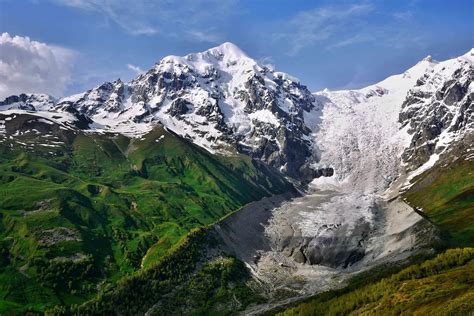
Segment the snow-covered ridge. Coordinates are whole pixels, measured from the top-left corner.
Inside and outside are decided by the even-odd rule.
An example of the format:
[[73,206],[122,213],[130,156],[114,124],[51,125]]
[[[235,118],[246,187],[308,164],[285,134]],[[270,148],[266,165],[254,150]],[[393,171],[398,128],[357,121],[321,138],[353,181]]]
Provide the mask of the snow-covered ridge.
[[[410,144],[403,154],[403,161],[409,171],[419,168],[425,170],[434,165],[440,156],[449,146],[453,142],[467,134],[474,133],[474,49],[463,56],[436,64],[431,71],[426,73],[418,79],[415,87],[410,90],[402,106],[399,118],[399,122],[406,128],[411,137]],[[414,172],[420,173],[420,170]]]
[[221,45],[202,52],[189,54],[183,57],[181,56],[167,56],[155,65],[155,69],[159,71],[174,71],[176,66],[179,68],[187,67],[205,75],[210,68],[227,68],[231,67],[238,68],[242,66],[251,67],[258,64],[233,43],[227,42]]

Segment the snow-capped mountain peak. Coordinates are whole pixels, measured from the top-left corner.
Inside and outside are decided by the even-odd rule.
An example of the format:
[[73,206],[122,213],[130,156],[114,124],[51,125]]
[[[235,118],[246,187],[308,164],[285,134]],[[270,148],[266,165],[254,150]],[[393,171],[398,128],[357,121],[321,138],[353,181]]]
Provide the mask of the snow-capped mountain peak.
[[244,68],[247,70],[257,65],[258,64],[238,47],[230,42],[227,42],[219,46],[207,50],[203,52],[189,54],[185,56],[175,56],[173,55],[165,57],[156,64],[155,67],[157,71],[183,71],[185,72],[191,70],[202,75],[208,75],[210,70],[215,69]]
[[431,55],[429,55],[425,57],[422,61],[433,62],[433,59]]
[[209,49],[203,52],[199,53],[190,54],[184,57],[190,60],[198,56],[204,59],[206,58],[210,59],[213,58],[217,60],[221,60],[222,59],[228,61],[246,59],[252,59],[248,55],[237,46],[230,42],[226,42],[220,45]]
[[183,56],[169,56],[162,59],[152,68],[128,83],[120,81],[106,82],[95,88],[80,94],[64,98],[50,106],[51,110],[73,108],[93,121],[91,128],[96,131],[116,132],[138,137],[160,123],[169,129],[212,152],[219,152],[227,154],[238,151],[263,160],[289,174],[296,176],[302,173],[301,169],[311,154],[310,129],[305,125],[303,113],[313,109],[315,98],[308,89],[291,76],[273,70],[257,62],[232,43],[225,43],[208,50]]

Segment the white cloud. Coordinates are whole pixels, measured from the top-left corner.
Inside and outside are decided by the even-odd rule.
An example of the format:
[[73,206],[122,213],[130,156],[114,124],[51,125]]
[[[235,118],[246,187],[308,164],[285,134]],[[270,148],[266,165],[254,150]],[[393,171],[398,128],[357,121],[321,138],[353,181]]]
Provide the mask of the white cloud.
[[103,16],[113,21],[131,35],[153,35],[159,33],[160,30],[145,19],[146,15],[154,13],[150,4],[145,1],[133,1],[133,2],[121,0],[53,0],[53,2],[63,5],[92,12],[97,12]]
[[266,56],[261,58],[257,61],[261,64],[272,70],[275,70],[275,66],[273,57],[271,56]]
[[131,70],[137,74],[140,74],[144,72],[144,70],[137,66],[131,64],[127,64],[127,68]]
[[365,43],[373,41],[375,41],[375,37],[367,35],[363,35],[359,34],[356,35],[341,41],[335,43],[327,47],[330,48],[339,48],[349,46],[354,44]]
[[159,33],[159,29],[148,26],[142,26],[144,27],[139,27],[135,29],[131,30],[129,30],[130,33],[134,35],[153,35]]
[[370,4],[359,4],[346,7],[320,7],[299,13],[292,17],[284,26],[282,32],[273,34],[274,40],[288,42],[288,55],[296,55],[303,49],[307,47],[323,41],[329,40],[334,37],[339,33],[346,30],[350,30],[353,26],[351,18],[365,16],[374,9]]
[[70,82],[70,75],[71,65],[76,53],[72,50],[31,40],[29,37],[15,36],[11,36],[7,32],[0,35],[0,100],[10,95],[22,93],[44,93],[56,96],[62,96],[65,89]]
[[207,31],[205,32],[196,30],[192,30],[187,32],[195,41],[200,42],[216,43],[222,41],[221,37],[219,35],[212,31]]
[[220,40],[219,34],[213,26],[228,22],[228,16],[236,14],[236,0],[182,0],[178,2],[166,0],[157,0],[153,1],[145,0],[49,0],[58,4],[97,13],[119,26],[128,33],[132,35],[152,35],[159,34],[174,37],[178,36],[183,39],[200,42],[216,42]]

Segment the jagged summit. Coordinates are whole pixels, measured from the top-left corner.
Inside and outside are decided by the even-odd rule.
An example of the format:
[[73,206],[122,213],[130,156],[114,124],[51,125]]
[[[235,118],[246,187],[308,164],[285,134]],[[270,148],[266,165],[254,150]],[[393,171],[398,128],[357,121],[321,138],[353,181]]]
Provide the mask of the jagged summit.
[[165,57],[155,65],[155,69],[159,71],[170,71],[185,72],[191,70],[203,74],[205,74],[213,69],[231,69],[243,71],[246,71],[255,67],[259,68],[256,61],[251,58],[237,46],[234,43],[226,42],[218,46],[211,48],[202,52],[192,53],[185,56],[175,56],[173,55]]
[[[230,58],[238,59],[239,58],[249,58],[249,56],[236,45],[230,42],[224,42],[224,43],[218,46],[209,49],[201,53],[197,53],[197,54],[206,55],[212,55],[216,57],[216,58],[222,56],[227,56]],[[190,54],[189,56],[196,55],[194,54]]]
[[224,42],[224,43],[215,47],[210,48],[204,51],[200,52],[191,53],[184,56],[170,55],[162,58],[166,60],[171,59],[179,59],[184,58],[191,61],[198,56],[202,58],[209,58],[220,59],[224,56],[227,56],[229,58],[249,58],[249,56],[236,45],[230,42]]
[[426,56],[425,59],[424,57],[422,61],[433,62],[433,59],[431,55]]

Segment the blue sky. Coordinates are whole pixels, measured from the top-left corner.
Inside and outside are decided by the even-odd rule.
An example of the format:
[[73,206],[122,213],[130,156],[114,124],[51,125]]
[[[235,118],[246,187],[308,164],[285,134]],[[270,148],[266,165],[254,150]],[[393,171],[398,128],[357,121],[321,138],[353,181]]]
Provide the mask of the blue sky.
[[[2,45],[12,45],[24,37],[30,38],[15,46],[32,53],[31,47],[35,47],[34,58],[24,57],[13,49],[0,47],[0,55],[4,68],[0,67],[0,81],[8,82],[0,90],[5,93],[35,86],[34,82],[23,85],[21,74],[28,75],[29,71],[36,71],[37,82],[43,82],[34,89],[52,88],[48,92],[60,96],[82,91],[107,80],[119,78],[130,80],[142,69],[148,69],[161,58],[169,54],[180,55],[204,50],[226,41],[232,41],[254,58],[297,77],[313,91],[325,88],[336,89],[361,87],[378,81],[389,75],[403,71],[427,55],[442,60],[463,54],[474,46],[474,0],[343,1],[275,0],[183,0],[179,1],[121,0],[0,0],[0,33],[8,33],[9,37],[3,36]],[[7,71],[19,74],[15,80],[8,77]],[[40,77],[51,67],[57,72]],[[38,60],[34,65],[28,64],[31,59]],[[7,56],[9,51],[16,56]]]

